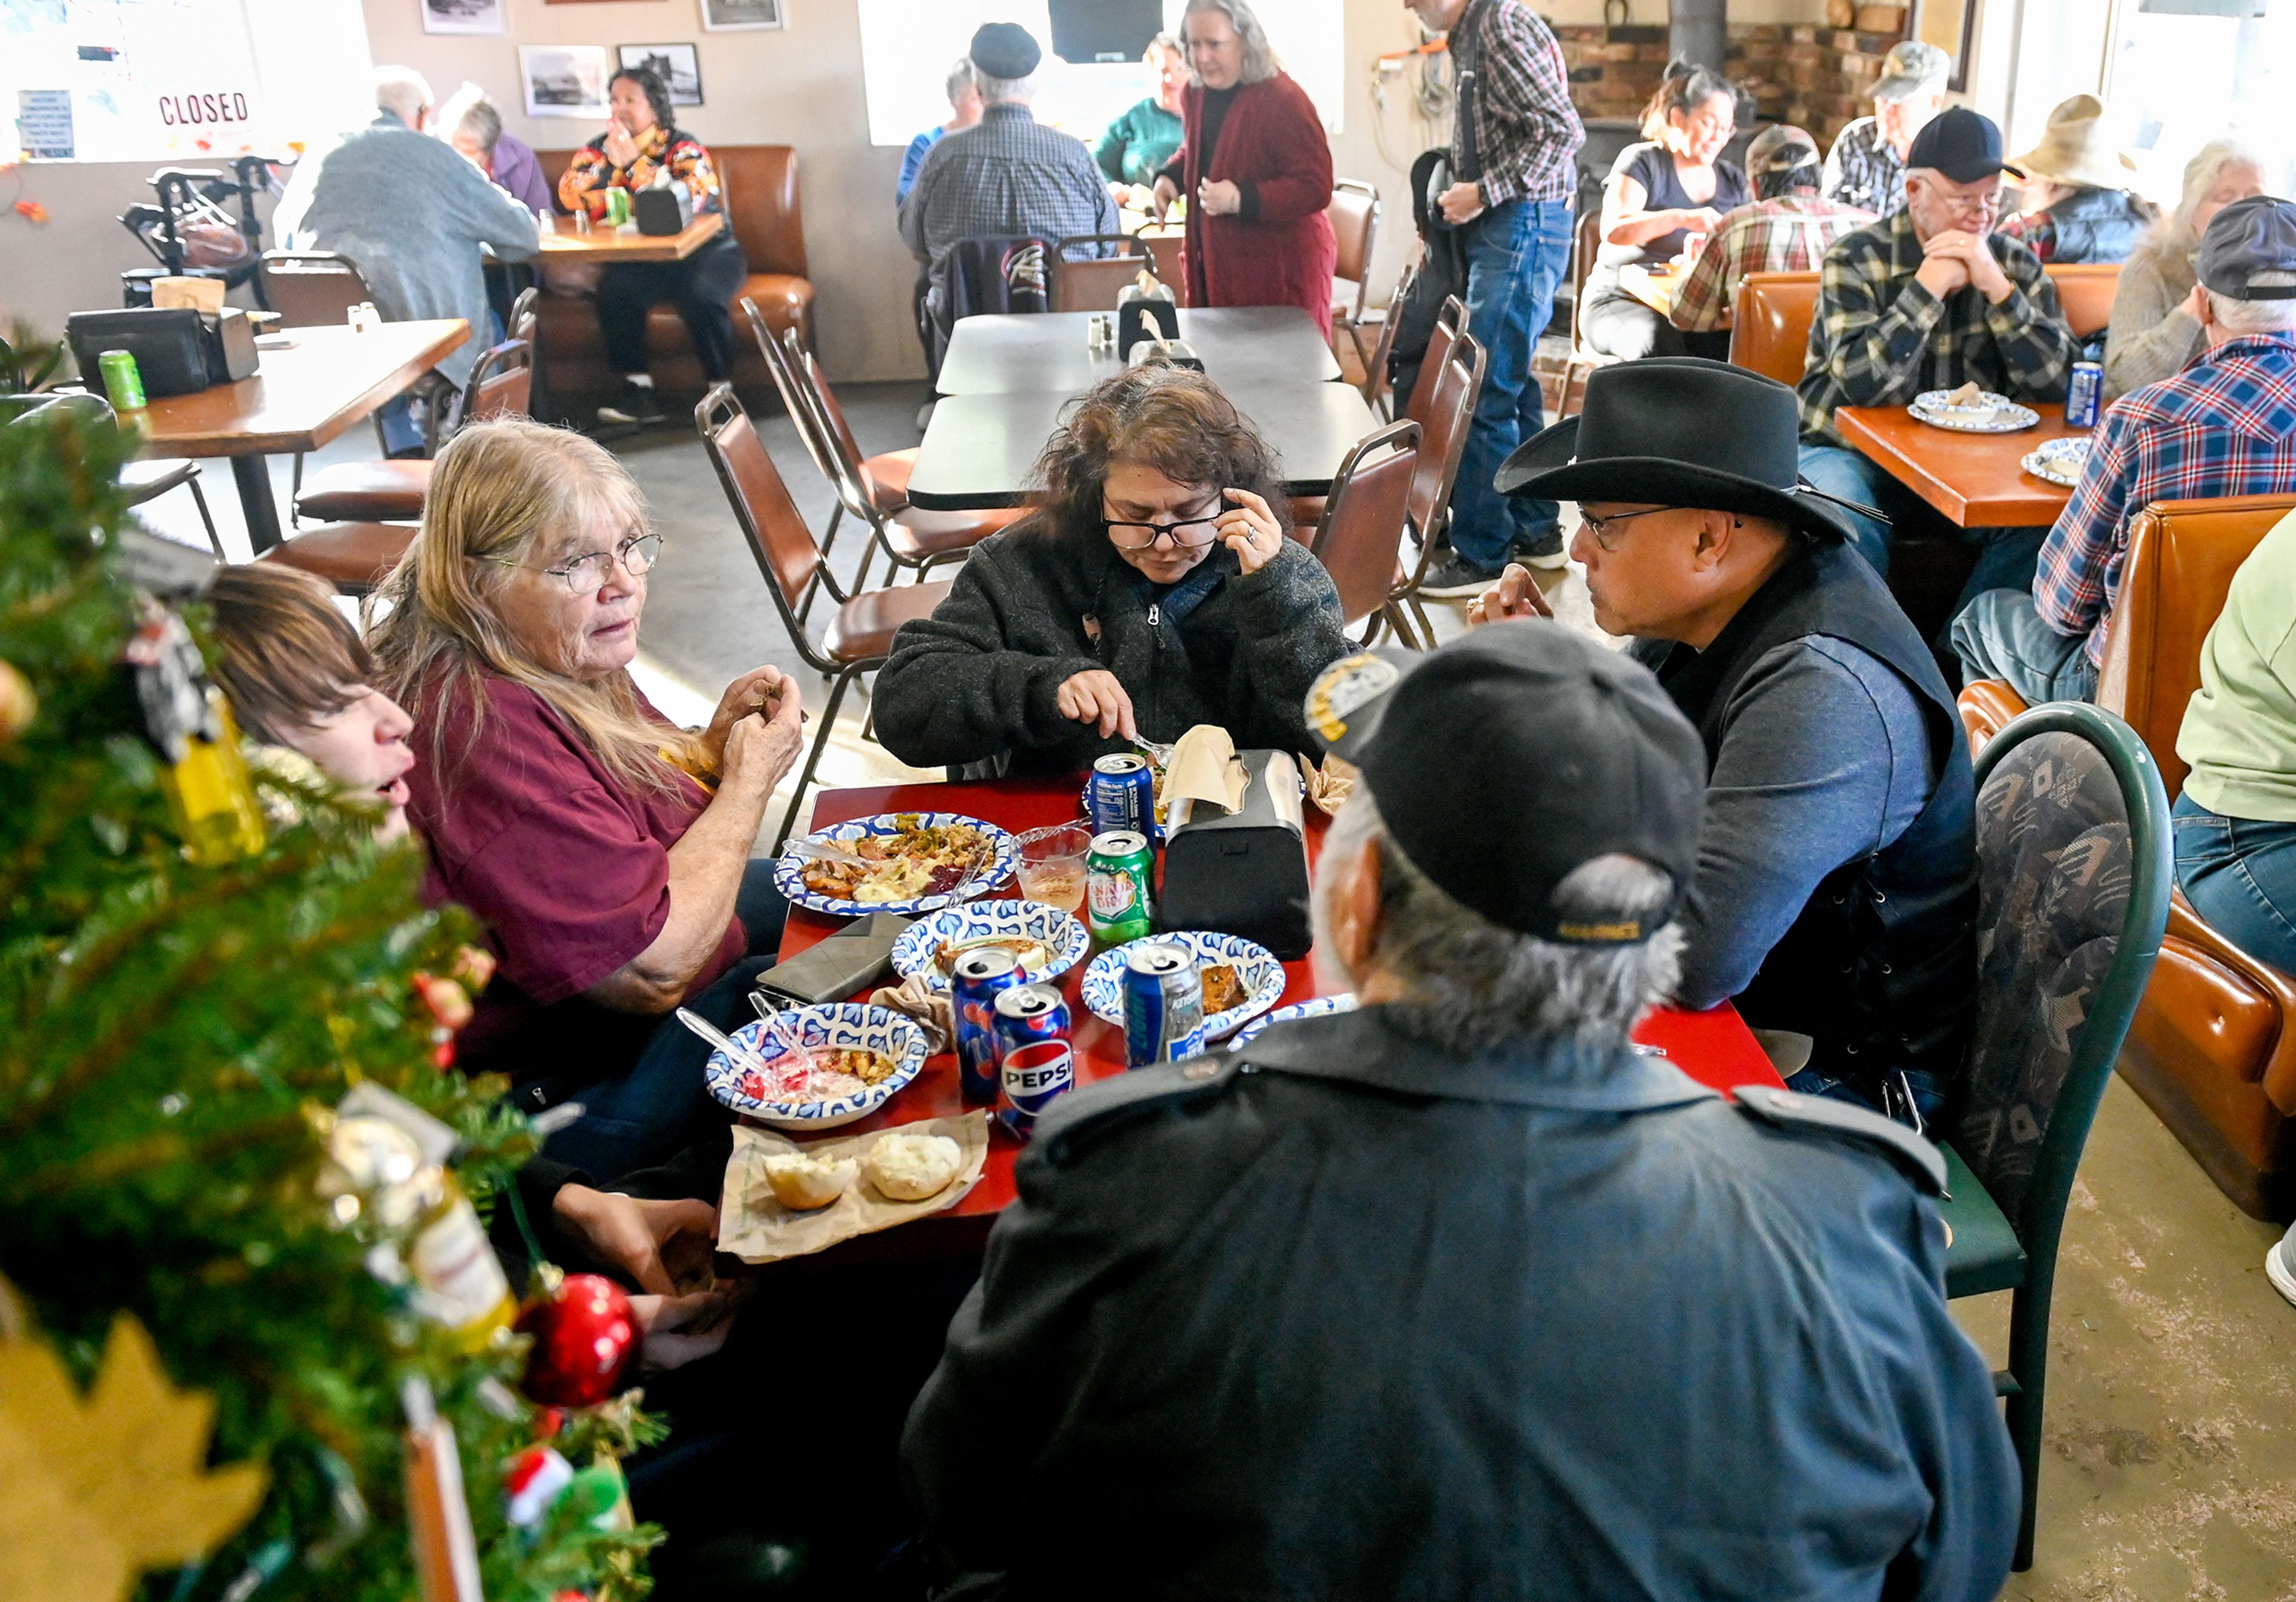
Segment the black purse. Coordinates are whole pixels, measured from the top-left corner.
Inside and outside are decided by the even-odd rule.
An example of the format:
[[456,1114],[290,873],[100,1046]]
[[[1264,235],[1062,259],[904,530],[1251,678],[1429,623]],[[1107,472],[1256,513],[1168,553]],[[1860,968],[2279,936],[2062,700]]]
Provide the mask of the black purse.
[[1304,844],[1304,784],[1296,758],[1288,752],[1262,749],[1238,753],[1250,776],[1238,812],[1230,813],[1176,800],[1169,808],[1162,885],[1152,921],[1157,933],[1204,929],[1256,941],[1286,962],[1304,956],[1312,945],[1308,872]]
[[75,312],[67,317],[66,334],[83,381],[92,389],[102,390],[99,358],[107,350],[124,349],[135,357],[144,396],[152,400],[193,393],[253,375],[259,361],[251,326],[243,310],[232,307],[214,315],[188,308],[139,308]]

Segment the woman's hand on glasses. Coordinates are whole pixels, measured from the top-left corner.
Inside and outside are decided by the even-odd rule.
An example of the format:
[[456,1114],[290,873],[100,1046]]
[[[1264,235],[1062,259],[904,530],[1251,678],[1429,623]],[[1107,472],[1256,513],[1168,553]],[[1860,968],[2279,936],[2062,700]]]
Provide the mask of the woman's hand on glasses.
[[1505,568],[1497,582],[1470,603],[1466,616],[1470,628],[1493,623],[1533,618],[1551,618],[1554,615],[1527,566],[1513,562]]
[[1251,491],[1229,487],[1223,494],[1236,505],[1222,513],[1216,521],[1219,539],[1236,553],[1242,574],[1248,576],[1258,571],[1280,551],[1284,538],[1283,530],[1266,500]]

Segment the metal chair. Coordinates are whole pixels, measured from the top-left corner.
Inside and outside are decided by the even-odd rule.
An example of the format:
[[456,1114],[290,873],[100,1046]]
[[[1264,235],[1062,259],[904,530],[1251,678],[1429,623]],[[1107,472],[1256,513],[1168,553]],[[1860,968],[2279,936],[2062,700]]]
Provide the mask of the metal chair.
[[[1052,311],[1058,312],[1113,311],[1123,287],[1134,282],[1142,270],[1154,271],[1144,245],[1134,235],[1117,233],[1073,236],[1058,241],[1052,264]],[[1115,256],[1070,258],[1070,247],[1100,247],[1108,245],[1118,248]]]
[[[413,460],[380,460],[330,465],[314,474],[291,502],[297,525],[306,517],[322,520],[417,520],[421,516],[434,462],[429,457]],[[472,421],[531,414],[534,347],[529,339],[514,336],[480,354],[456,408],[437,421],[443,440]]]
[[1415,392],[1416,409],[1406,414],[1423,428],[1423,445],[1412,479],[1408,511],[1420,546],[1416,563],[1406,573],[1399,570],[1391,601],[1407,609],[1416,632],[1398,626],[1398,634],[1419,649],[1431,648],[1436,635],[1418,593],[1443,539],[1460,464],[1488,366],[1488,352],[1464,330],[1449,338],[1440,367],[1423,367],[1420,380],[1427,392],[1423,402]]
[[280,315],[279,327],[344,326],[350,307],[374,298],[357,266],[348,257],[337,252],[273,250],[262,253],[258,266],[258,285],[266,304]]
[[1368,646],[1389,626],[1407,642],[1413,637],[1393,599],[1394,579],[1420,454],[1421,426],[1407,420],[1380,428],[1353,446],[1333,476],[1322,520],[1310,543],[1310,549],[1332,576],[1348,625],[1369,620],[1360,642]]
[[1427,425],[1427,411],[1436,378],[1454,340],[1466,332],[1469,321],[1466,306],[1457,295],[1447,296],[1439,308],[1436,320],[1412,387],[1400,414]]
[[[200,485],[201,467],[193,461],[131,461],[122,465],[119,480],[131,507],[141,506],[179,487],[189,489],[215,557],[226,560],[214,519]],[[100,417],[116,426],[117,416],[105,398],[88,391],[34,393],[0,397],[0,421],[12,424],[53,409]]]
[[[1334,271],[1332,323],[1334,336],[1345,330],[1354,345],[1358,361],[1366,360],[1362,337],[1370,266],[1374,251],[1380,213],[1380,196],[1375,187],[1361,181],[1342,178],[1335,183],[1327,214],[1337,244]],[[1351,296],[1342,286],[1352,286]]]
[[2031,1566],[2052,1295],[2063,1217],[2089,1129],[2160,951],[2169,908],[2172,853],[2169,805],[2159,767],[2133,730],[2115,715],[2084,703],[2053,703],[2018,716],[1987,746],[1975,763],[1980,899],[1977,1022],[1966,1084],[1946,1141],[1949,1191],[1939,1210],[1950,1230],[1945,1272],[1948,1297],[2013,1290],[2008,1366],[1994,1377],[2022,1474],[2023,1502],[2013,1568]]
[[[807,787],[811,783],[849,687],[890,658],[895,633],[903,623],[930,616],[950,588],[947,581],[845,593],[830,571],[823,552],[789,494],[786,484],[729,383],[713,387],[695,409],[695,424],[777,610],[802,661],[834,682],[809,752],[771,848],[776,854],[791,830]],[[810,635],[797,604],[818,586],[829,593],[838,607],[817,644]]]
[[1398,314],[1416,280],[1420,268],[1417,260],[1407,265],[1398,280],[1380,324],[1380,333],[1365,373],[1362,393],[1375,416],[1393,417],[1395,402],[1388,369],[1399,318]]

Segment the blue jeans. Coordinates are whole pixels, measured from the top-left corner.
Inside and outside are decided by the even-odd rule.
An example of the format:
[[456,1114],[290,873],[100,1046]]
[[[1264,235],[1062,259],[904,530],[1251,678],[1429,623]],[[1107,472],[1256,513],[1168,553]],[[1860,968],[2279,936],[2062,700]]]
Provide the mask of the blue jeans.
[[2202,918],[2246,953],[2288,974],[2296,974],[2296,823],[2245,820],[2213,813],[2186,795],[2180,795],[2173,812],[2176,876],[2179,887]]
[[1956,617],[1981,594],[1994,590],[2031,590],[2046,527],[1958,527],[1898,481],[1881,465],[1847,447],[1805,442],[1799,448],[1799,467],[1803,478],[1825,494],[1873,507],[1890,519],[1889,525],[1851,513],[1856,547],[1881,576],[1890,573],[1890,542],[1917,533],[1954,539],[1978,547],[1974,568],[1951,610]]
[[1450,543],[1459,555],[1482,568],[1502,567],[1511,546],[1533,544],[1559,528],[1559,509],[1554,501],[1501,495],[1493,486],[1496,475],[1510,453],[1546,426],[1540,392],[1533,365],[1538,340],[1551,319],[1554,294],[1569,261],[1573,212],[1568,200],[1535,202],[1516,199],[1489,208],[1466,230],[1468,330],[1488,353],[1485,377],[1457,475],[1451,508]]
[[2085,638],[2067,638],[2039,618],[2030,590],[1995,589],[1980,593],[1948,625],[1950,646],[1965,668],[1965,682],[1993,678],[2008,682],[2030,706],[2051,701],[2092,701],[2099,671],[2087,657]]
[[386,451],[390,453],[423,447],[425,438],[415,397],[411,395],[401,395],[383,404],[377,412]]

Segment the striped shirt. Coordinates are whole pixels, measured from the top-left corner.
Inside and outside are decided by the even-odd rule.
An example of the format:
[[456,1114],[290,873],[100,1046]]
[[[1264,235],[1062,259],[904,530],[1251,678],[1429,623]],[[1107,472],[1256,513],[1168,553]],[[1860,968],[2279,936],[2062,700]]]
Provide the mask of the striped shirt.
[[1977,381],[1988,390],[2021,401],[2061,401],[2079,348],[2040,262],[2022,245],[1996,233],[1987,241],[2013,289],[1998,307],[1966,284],[1940,300],[1915,278],[1925,257],[1908,215],[1903,210],[1844,236],[1825,257],[1803,376],[1799,386],[1804,437],[1816,444],[1844,445],[1831,425],[1836,407],[1905,405],[1923,392]]
[[1726,213],[1702,251],[1677,298],[1671,319],[1675,326],[1688,331],[1705,331],[1729,327],[1738,283],[1751,273],[1808,272],[1816,269],[1833,243],[1849,233],[1874,220],[1873,214],[1802,192],[1746,204]]
[[[1568,72],[1556,38],[1545,21],[1521,0],[1472,0],[1451,35],[1455,69],[1471,65],[1476,76],[1470,100],[1475,158],[1480,161],[1479,188],[1487,208],[1514,199],[1541,201],[1570,199],[1577,192],[1576,153],[1585,139],[1584,129],[1570,95]],[[1469,165],[1465,127],[1455,126],[1452,160],[1455,172],[1464,174]]]
[[1885,216],[1903,209],[1906,163],[1880,131],[1877,119],[1868,116],[1846,124],[1829,152],[1823,169],[1822,193],[1827,199]]
[[[938,282],[950,249],[966,238],[1036,236],[1056,241],[1073,236],[1119,232],[1119,215],[1092,152],[1078,138],[1038,123],[1025,104],[1000,103],[988,107],[979,125],[945,136],[930,150],[900,213],[900,232],[912,252],[930,259]],[[1095,246],[1086,253],[1104,256],[1108,248]]]
[[2177,376],[2135,389],[2111,407],[2101,422],[2079,485],[2043,545],[2033,593],[2037,615],[2058,633],[2085,640],[2088,660],[2102,665],[2106,630],[2120,586],[2130,522],[2147,506],[2162,501],[2296,493],[2296,337],[2270,334],[2234,338],[2203,354]]

